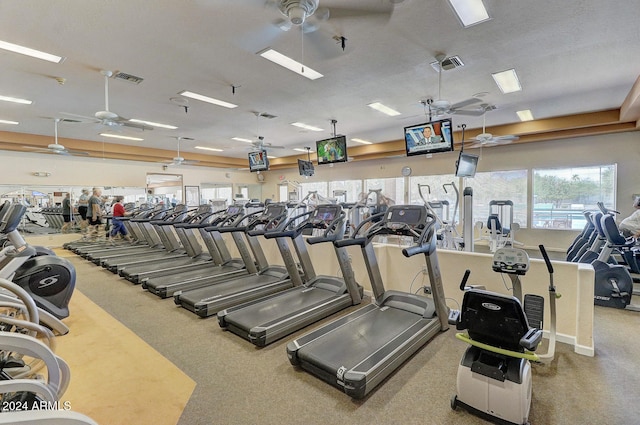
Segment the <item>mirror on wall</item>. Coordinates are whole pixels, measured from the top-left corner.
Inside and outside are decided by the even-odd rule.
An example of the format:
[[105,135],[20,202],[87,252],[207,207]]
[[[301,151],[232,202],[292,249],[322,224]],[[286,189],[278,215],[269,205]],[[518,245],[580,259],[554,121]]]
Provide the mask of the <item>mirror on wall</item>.
[[161,202],[175,206],[176,204],[185,202],[183,188],[183,177],[181,174],[159,173],[148,173],[146,177],[147,190],[146,190],[148,202],[157,203]]

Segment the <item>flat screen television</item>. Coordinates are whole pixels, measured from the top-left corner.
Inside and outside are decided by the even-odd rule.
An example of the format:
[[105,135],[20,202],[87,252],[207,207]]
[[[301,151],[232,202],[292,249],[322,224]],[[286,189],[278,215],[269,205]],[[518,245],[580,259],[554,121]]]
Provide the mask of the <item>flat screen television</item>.
[[469,154],[461,151],[459,155],[458,161],[456,163],[456,177],[474,177],[476,173],[477,166],[479,157],[477,156],[479,155]]
[[318,161],[318,165],[342,162],[347,162],[347,151],[346,136],[342,135],[316,142],[316,150]]
[[298,163],[299,173],[301,176],[305,176],[309,177],[314,175],[314,167],[312,162],[310,161],[298,159]]
[[442,152],[453,151],[452,123],[450,118],[444,119],[411,126],[404,128],[404,135],[406,151],[407,156],[422,155],[437,153]]
[[251,172],[263,171],[267,171],[269,168],[269,163],[266,150],[259,150],[257,151],[251,152],[248,154],[249,164],[249,168]]

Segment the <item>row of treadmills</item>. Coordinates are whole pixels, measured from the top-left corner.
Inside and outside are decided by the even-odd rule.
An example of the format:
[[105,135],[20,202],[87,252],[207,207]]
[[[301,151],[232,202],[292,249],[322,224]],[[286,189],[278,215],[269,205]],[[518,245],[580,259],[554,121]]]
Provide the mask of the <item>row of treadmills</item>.
[[[374,299],[353,311],[288,343],[286,347],[289,361],[356,398],[362,398],[433,337],[448,328],[448,315],[435,246],[435,219],[423,205],[397,205],[362,222],[349,238],[344,238],[348,215],[339,204],[321,204],[307,210],[298,206],[291,208],[282,202],[281,203],[234,205],[216,213],[207,205],[190,210],[182,204],[170,209],[143,205],[124,222],[136,242],[101,243],[77,242],[64,246],[79,255],[104,267],[162,298],[173,297],[175,303],[203,317],[217,315],[219,325],[258,346],[264,346],[342,310],[361,303],[364,289],[356,281],[347,250],[349,246],[359,246],[364,257]],[[416,244],[402,250],[405,257],[424,254],[431,283],[432,297],[385,289],[372,242],[379,235],[410,236]],[[343,277],[316,275],[307,247],[318,243],[332,243]],[[274,240],[284,265],[269,265],[259,242],[262,238]],[[241,257],[233,259],[224,239],[233,241]]]

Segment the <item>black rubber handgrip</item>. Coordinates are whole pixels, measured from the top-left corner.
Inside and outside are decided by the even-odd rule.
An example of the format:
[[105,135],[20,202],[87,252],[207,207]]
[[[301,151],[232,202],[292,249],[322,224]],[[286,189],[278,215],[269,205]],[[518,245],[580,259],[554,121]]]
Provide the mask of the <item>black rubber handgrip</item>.
[[421,245],[418,245],[406,248],[405,247],[402,251],[402,252],[405,257],[410,257],[417,254],[421,253],[425,251],[425,247]]
[[540,246],[539,244],[539,248],[546,264],[547,266],[548,271],[551,275],[554,272],[552,264],[550,260],[546,251],[545,247],[541,244]]
[[367,239],[364,237],[359,237],[357,238],[351,238],[334,241],[334,246],[338,248],[355,245],[359,245],[364,246],[366,243]]
[[333,242],[336,238],[335,234],[330,236],[324,236],[310,237],[306,239],[306,242],[311,245],[324,242]]
[[460,290],[463,291],[464,291],[471,272],[469,269],[467,269],[462,279],[460,286]]

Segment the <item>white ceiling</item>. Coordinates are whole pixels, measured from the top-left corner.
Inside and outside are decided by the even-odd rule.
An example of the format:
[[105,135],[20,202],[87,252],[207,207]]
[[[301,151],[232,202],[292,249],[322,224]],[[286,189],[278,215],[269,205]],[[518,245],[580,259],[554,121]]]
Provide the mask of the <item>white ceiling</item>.
[[[283,17],[271,3],[260,0],[55,0],[23,0],[0,3],[0,39],[66,57],[63,63],[55,64],[0,50],[0,94],[34,100],[30,106],[0,102],[0,119],[20,121],[18,126],[0,125],[0,130],[53,136],[53,117],[63,117],[62,112],[90,116],[104,108],[104,90],[101,69],[116,70],[144,78],[140,85],[110,79],[110,110],[122,116],[176,125],[179,130],[124,131],[146,139],[141,142],[115,142],[175,150],[176,136],[195,138],[194,142],[183,143],[182,151],[194,151],[191,146],[202,145],[224,149],[223,156],[246,157],[247,144],[230,140],[234,136],[252,139],[261,134],[267,142],[288,147],[273,152],[276,156],[297,155],[295,151],[331,134],[330,119],[337,119],[337,132],[377,142],[401,139],[403,127],[425,121],[420,99],[438,96],[438,75],[429,64],[438,52],[461,57],[465,67],[442,73],[442,97],[454,103],[486,91],[483,101],[496,105],[498,109],[487,114],[487,126],[517,122],[516,110],[531,109],[537,119],[620,107],[640,72],[640,7],[636,1],[557,0],[517,1],[483,0],[493,20],[463,29],[446,0],[404,0],[390,13],[328,19],[317,32],[304,34],[304,63],[325,75],[312,82],[261,58],[256,53],[269,46],[301,61],[303,35],[297,27],[285,33],[272,24]],[[185,89],[240,105],[231,110],[189,99],[188,113],[169,100]],[[60,137],[102,141],[100,125],[89,123],[61,123]],[[501,94],[490,73],[515,67],[524,90],[511,94]],[[389,0],[320,0],[320,6],[383,10],[391,8]],[[365,106],[377,100],[402,112],[401,117],[388,117]],[[482,117],[454,116],[454,125],[465,123],[471,128],[482,126]],[[289,124],[297,120],[326,129],[319,133],[303,131]],[[347,37],[345,51],[332,39],[335,35]],[[277,115],[275,119],[256,118],[255,111]],[[62,86],[54,77],[67,79]]]

